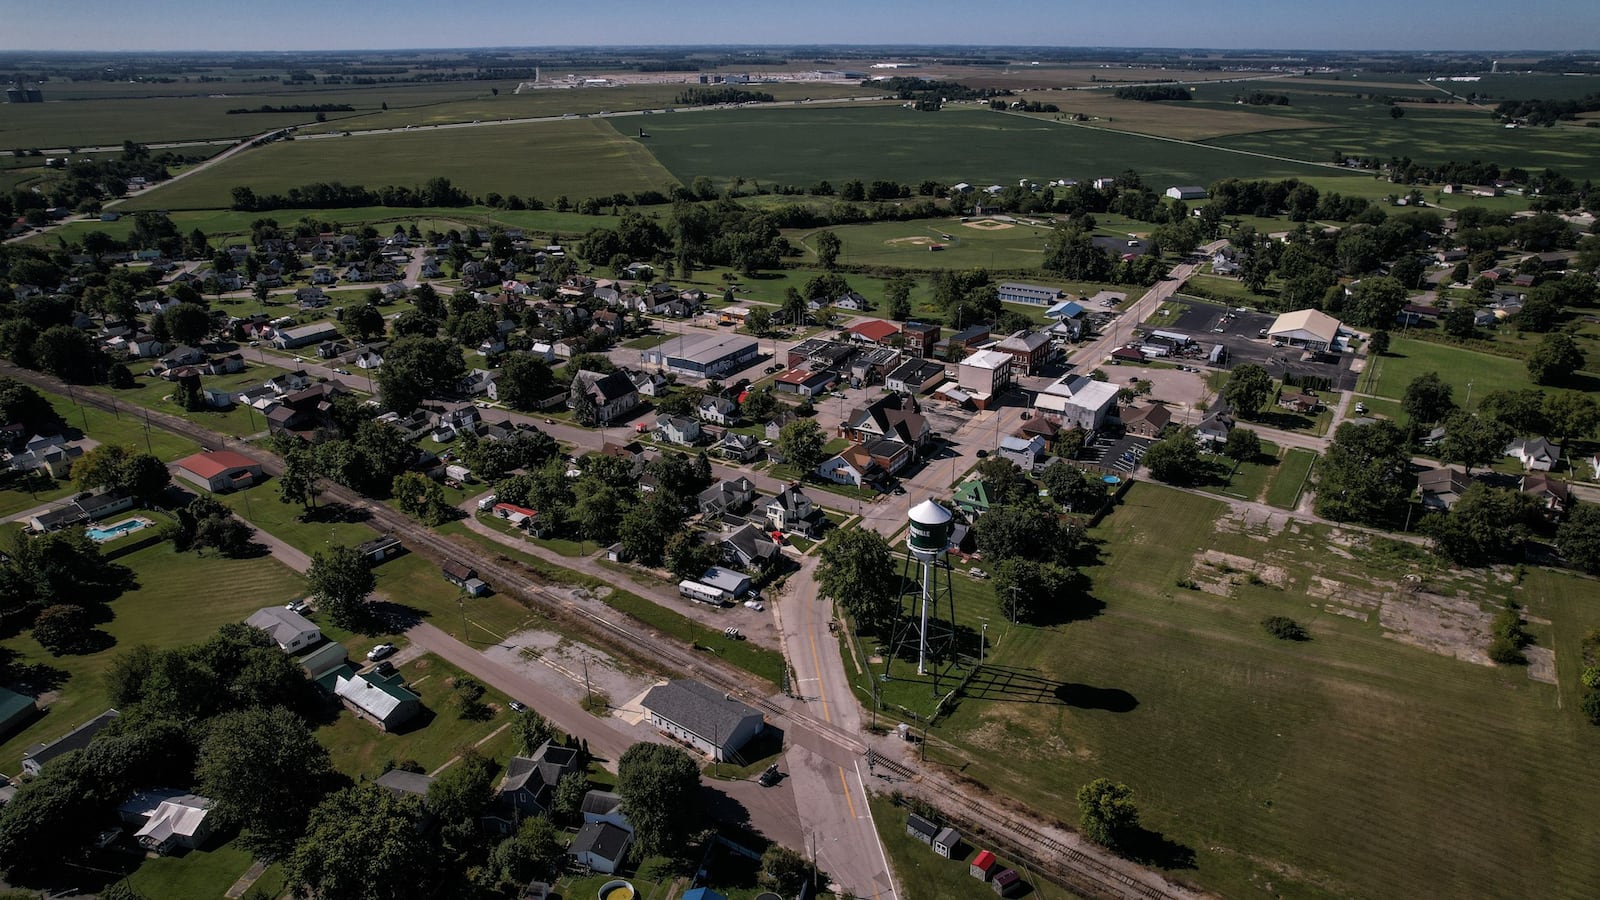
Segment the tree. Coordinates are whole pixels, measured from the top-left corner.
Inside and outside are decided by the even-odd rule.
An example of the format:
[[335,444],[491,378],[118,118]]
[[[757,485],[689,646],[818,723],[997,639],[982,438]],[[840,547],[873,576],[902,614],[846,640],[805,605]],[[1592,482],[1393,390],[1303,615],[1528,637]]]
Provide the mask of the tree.
[[535,816],[523,820],[516,834],[500,842],[490,853],[483,877],[487,887],[504,891],[521,891],[530,881],[548,878],[555,870],[565,856],[560,834],[549,819]]
[[557,736],[556,730],[543,715],[531,709],[524,709],[516,714],[512,720],[512,729],[520,754],[531,757],[546,743]]
[[1556,391],[1545,397],[1542,410],[1549,426],[1549,433],[1564,445],[1569,439],[1588,439],[1600,424],[1600,405],[1590,394],[1573,391]]
[[1161,481],[1174,484],[1189,484],[1199,476],[1203,468],[1198,445],[1192,435],[1186,429],[1173,432],[1150,446],[1143,459],[1152,476]]
[[1444,331],[1451,336],[1463,339],[1470,339],[1476,334],[1476,313],[1471,306],[1464,304],[1458,304],[1445,314],[1442,323]]
[[895,614],[901,589],[901,579],[888,543],[879,533],[864,528],[849,528],[834,534],[824,543],[815,578],[821,593],[839,603],[861,628],[876,629],[890,622]]
[[827,442],[827,436],[813,419],[798,419],[782,426],[776,448],[785,461],[796,469],[802,478],[810,475],[825,458],[824,449]]
[[1034,496],[994,506],[972,525],[973,539],[986,558],[993,560],[1027,557],[1039,560],[1064,560],[1076,547],[1081,536],[1073,529],[1063,529],[1056,511]]
[[1381,276],[1365,278],[1353,286],[1351,295],[1346,304],[1345,314],[1351,324],[1363,328],[1383,328],[1394,322],[1396,316],[1405,305],[1406,287],[1391,277]]
[[1510,434],[1506,427],[1498,422],[1458,410],[1444,420],[1445,436],[1439,441],[1439,457],[1445,463],[1461,463],[1469,475],[1476,466],[1488,464],[1503,456]]
[[1315,473],[1316,485],[1315,508],[1316,514],[1338,521],[1353,521],[1373,525],[1389,524],[1406,502],[1408,491],[1405,479],[1410,457],[1404,436],[1392,422],[1380,420],[1370,424],[1347,422],[1340,425]]
[[1258,364],[1248,363],[1234,367],[1220,394],[1239,415],[1249,418],[1255,417],[1271,398],[1274,390],[1273,381],[1266,369]]
[[642,742],[629,746],[618,761],[617,791],[621,797],[620,808],[634,827],[634,839],[641,856],[672,855],[682,851],[699,825],[699,772],[694,760],[681,748],[671,745]]
[[1232,429],[1224,445],[1223,452],[1227,457],[1241,463],[1253,460],[1261,454],[1261,442],[1258,435],[1252,430],[1240,426]]
[[449,504],[439,483],[418,472],[405,472],[393,479],[391,491],[401,511],[430,526],[436,526],[455,518],[456,510]]
[[772,843],[763,854],[760,861],[759,883],[763,886],[784,893],[795,890],[813,875],[813,869],[809,861],[798,853],[778,843]]
[[[990,580],[995,599],[1008,620],[1014,623],[1036,621],[1052,606],[1060,607],[1069,603],[1073,575],[1069,570],[1033,559],[1017,557],[1001,560],[995,567]],[[980,521],[989,517],[987,513]]]
[[38,368],[69,383],[84,384],[94,381],[94,374],[100,361],[100,353],[85,331],[66,325],[59,325],[45,329],[33,343],[32,356]]
[[1563,559],[1569,564],[1590,574],[1600,574],[1600,506],[1587,503],[1574,503],[1568,510],[1565,520],[1557,527],[1556,544]]
[[888,314],[891,319],[903,322],[909,320],[912,314],[912,307],[910,297],[913,281],[907,276],[897,276],[889,281],[885,287],[885,297],[888,308]]
[[284,462],[284,470],[277,480],[280,502],[301,504],[304,511],[309,512],[315,505],[317,491],[315,485],[318,474],[316,458],[311,447],[297,438],[289,437],[287,447],[279,447],[279,453]]
[[424,886],[433,883],[435,863],[426,834],[416,826],[423,813],[421,801],[414,797],[398,797],[370,781],[333,793],[312,811],[305,835],[284,862],[286,879],[298,896],[316,897],[320,900],[402,900],[420,895]]
[[1526,363],[1529,375],[1536,384],[1553,385],[1567,383],[1584,365],[1584,356],[1572,337],[1565,333],[1558,332],[1546,335],[1531,352]]
[[1397,105],[1392,105],[1389,109],[1389,115],[1392,119],[1397,120],[1405,116],[1405,109]]
[[565,822],[573,822],[578,820],[581,813],[583,800],[589,790],[589,783],[584,771],[573,771],[562,776],[557,783],[552,805],[552,812],[558,820]]
[[344,319],[346,330],[357,341],[369,341],[382,336],[386,326],[383,314],[379,308],[370,301],[348,312]]
[[30,386],[14,378],[0,376],[0,421],[20,423],[31,431],[38,431],[57,424],[60,420],[54,409],[44,397]]
[[495,763],[478,753],[475,748],[466,748],[454,763],[433,779],[427,791],[426,806],[439,820],[445,844],[458,851],[465,849],[477,834],[479,817],[493,799]]
[[83,607],[72,603],[62,603],[47,607],[40,612],[34,622],[32,632],[37,642],[55,657],[87,649],[93,628],[87,613]]
[[837,259],[842,248],[842,243],[835,233],[829,230],[825,230],[817,233],[815,237],[817,254],[819,266],[826,271],[832,272],[836,268]]
[[460,346],[438,338],[408,335],[395,340],[384,353],[384,362],[379,371],[378,379],[382,401],[386,409],[403,414],[411,413],[424,399],[442,396],[453,391],[466,370]]
[[333,546],[327,550],[314,553],[307,574],[308,585],[319,602],[319,608],[328,612],[335,625],[348,630],[359,630],[368,624],[370,615],[365,600],[376,589],[376,580],[367,557],[357,547]]
[[194,303],[179,303],[162,313],[168,333],[177,342],[190,345],[200,343],[211,330],[211,318],[209,312],[203,307]]
[[215,802],[214,812],[224,827],[244,827],[243,841],[257,856],[277,856],[287,852],[303,829],[311,811],[319,801],[333,772],[328,753],[300,718],[282,707],[257,708],[227,712],[208,722],[195,769],[197,791]]
[[746,321],[746,326],[753,335],[765,335],[771,331],[773,320],[773,313],[770,307],[758,306],[751,309]]
[[1410,382],[1403,395],[1402,408],[1414,423],[1431,425],[1440,421],[1455,409],[1452,387],[1441,379],[1437,372],[1430,371],[1416,377]]
[[1495,390],[1484,393],[1476,411],[1479,415],[1504,427],[1513,435],[1545,434],[1551,426],[1544,412],[1545,393],[1535,387],[1517,390]]
[[696,529],[676,531],[667,539],[664,550],[664,562],[673,575],[681,579],[699,579],[707,569],[719,561],[721,553],[716,544],[706,542],[704,533]]
[[1390,345],[1391,338],[1388,331],[1379,329],[1371,333],[1368,344],[1368,351],[1371,356],[1381,356],[1387,353]]
[[1492,487],[1481,481],[1473,481],[1447,513],[1425,517],[1420,529],[1432,538],[1435,552],[1459,565],[1484,565],[1497,561],[1518,559],[1532,535],[1532,529],[1540,518],[1542,510],[1537,499],[1518,490]]
[[1106,486],[1104,482],[1090,476],[1074,465],[1058,462],[1045,467],[1040,479],[1054,501],[1071,511],[1078,513],[1089,513],[1097,510],[1104,504],[1106,496]]
[[1133,791],[1124,784],[1113,782],[1105,778],[1098,778],[1082,787],[1077,794],[1080,816],[1080,831],[1088,838],[1109,848],[1116,849],[1126,846],[1126,842],[1137,833],[1140,827],[1138,811],[1133,799]]

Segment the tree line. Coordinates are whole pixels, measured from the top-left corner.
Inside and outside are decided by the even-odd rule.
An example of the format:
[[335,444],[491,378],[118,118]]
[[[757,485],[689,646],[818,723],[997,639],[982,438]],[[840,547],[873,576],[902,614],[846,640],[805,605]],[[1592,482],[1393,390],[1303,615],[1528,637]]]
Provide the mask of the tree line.
[[1167,101],[1187,101],[1191,99],[1191,91],[1180,85],[1140,85],[1118,88],[1113,92],[1117,98],[1144,102]]
[[253,108],[242,107],[227,109],[226,114],[230,115],[276,113],[307,113],[350,112],[354,111],[354,107],[348,104],[333,104],[298,104],[277,106],[266,104]]
[[264,211],[278,209],[346,208],[372,206],[409,207],[459,207],[473,205],[474,199],[470,194],[454,186],[446,177],[434,177],[419,188],[389,185],[372,190],[359,185],[344,185],[338,182],[317,183],[289,188],[285,194],[257,194],[249,186],[237,186],[232,189],[232,209],[239,211]]
[[691,87],[674,96],[673,104],[685,106],[707,106],[723,104],[739,104],[753,102],[772,102],[776,99],[772,94],[764,92],[731,87],[711,88]]

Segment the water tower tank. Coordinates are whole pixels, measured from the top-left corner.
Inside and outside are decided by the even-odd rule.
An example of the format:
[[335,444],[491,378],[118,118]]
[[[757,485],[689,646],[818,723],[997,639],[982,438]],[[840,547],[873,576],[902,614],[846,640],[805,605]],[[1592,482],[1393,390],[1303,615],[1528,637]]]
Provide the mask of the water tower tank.
[[945,551],[949,544],[952,530],[953,516],[948,510],[930,498],[910,510],[907,543],[908,549],[919,558],[931,558]]

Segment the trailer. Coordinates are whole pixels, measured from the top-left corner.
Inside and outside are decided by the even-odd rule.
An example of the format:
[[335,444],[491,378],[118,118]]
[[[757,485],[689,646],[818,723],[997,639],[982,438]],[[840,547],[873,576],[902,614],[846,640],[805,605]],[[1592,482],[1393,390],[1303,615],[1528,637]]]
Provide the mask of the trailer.
[[724,601],[724,593],[717,588],[692,580],[686,579],[681,581],[678,586],[680,596],[699,602],[714,606],[721,607]]

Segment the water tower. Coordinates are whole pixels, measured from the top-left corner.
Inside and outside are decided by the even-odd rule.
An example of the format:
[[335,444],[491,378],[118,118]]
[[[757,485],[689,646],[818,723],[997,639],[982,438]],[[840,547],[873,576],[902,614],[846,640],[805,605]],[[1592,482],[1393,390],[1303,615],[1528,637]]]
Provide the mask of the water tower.
[[[910,510],[906,544],[907,553],[903,575],[903,599],[910,606],[896,622],[888,660],[893,660],[907,641],[914,636],[918,646],[918,675],[928,675],[930,660],[936,661],[945,657],[954,641],[954,609],[950,567],[947,555],[955,518],[951,512],[930,498]],[[939,617],[941,603],[946,607],[948,618],[942,622]]]

